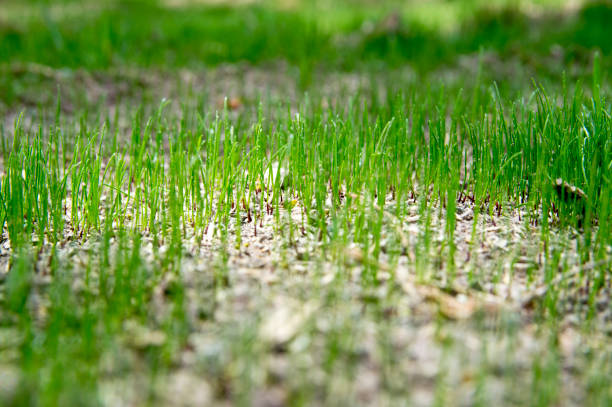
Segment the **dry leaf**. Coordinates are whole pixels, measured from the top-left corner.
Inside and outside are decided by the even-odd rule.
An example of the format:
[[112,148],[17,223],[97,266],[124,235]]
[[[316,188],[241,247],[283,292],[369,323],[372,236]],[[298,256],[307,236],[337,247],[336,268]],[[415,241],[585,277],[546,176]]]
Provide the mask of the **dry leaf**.
[[478,308],[475,300],[462,294],[459,295],[458,298],[444,292],[438,288],[430,286],[418,286],[418,292],[426,299],[435,302],[439,305],[440,312],[448,318],[457,320],[470,318]]

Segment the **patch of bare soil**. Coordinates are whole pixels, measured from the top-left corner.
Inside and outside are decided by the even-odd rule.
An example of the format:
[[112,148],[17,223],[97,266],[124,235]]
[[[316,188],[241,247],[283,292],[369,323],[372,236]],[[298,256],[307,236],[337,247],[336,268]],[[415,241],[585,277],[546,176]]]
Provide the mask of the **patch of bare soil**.
[[[228,99],[230,110],[240,109],[247,105],[252,106],[261,100],[273,105],[277,103],[296,103],[303,100],[304,91],[299,84],[300,70],[281,61],[261,66],[252,66],[247,64],[223,65],[213,68],[195,70],[181,69],[170,73],[159,70],[150,70],[124,68],[93,72],[82,69],[55,69],[44,65],[19,63],[0,65],[0,73],[12,77],[13,91],[12,99],[0,103],[0,112],[8,113],[4,121],[8,124],[20,111],[35,111],[39,106],[54,112],[59,92],[62,112],[69,115],[96,108],[112,108],[149,102],[157,103],[163,99],[173,101],[175,109],[179,110],[186,99],[191,103],[199,102],[201,107],[223,108],[224,100]],[[337,100],[346,100],[350,95],[371,90],[371,75],[366,73],[322,72],[316,74],[308,93],[327,97],[329,105]],[[407,67],[388,77],[401,76],[404,81],[414,80],[414,73]],[[384,91],[384,81],[380,81],[380,91]]]

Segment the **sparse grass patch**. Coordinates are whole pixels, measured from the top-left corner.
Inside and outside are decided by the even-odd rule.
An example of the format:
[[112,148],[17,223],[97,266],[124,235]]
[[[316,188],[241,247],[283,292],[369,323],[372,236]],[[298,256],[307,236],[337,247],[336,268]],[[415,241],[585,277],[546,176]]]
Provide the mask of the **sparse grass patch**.
[[525,2],[471,3],[464,13],[454,5],[345,2],[325,16],[330,4],[251,3],[238,6],[140,1],[89,6],[85,3],[0,4],[9,13],[0,18],[0,231],[0,405],[406,405],[608,405],[612,397],[610,368],[612,237],[612,126],[605,16],[610,7],[591,3],[569,11],[552,1],[530,6]]
[[[276,115],[231,114],[227,105],[221,111],[196,112],[167,110],[165,101],[154,109],[144,105],[129,111],[129,132],[119,132],[116,118],[104,113],[92,125],[87,117],[63,118],[59,99],[55,119],[26,125],[22,116],[5,135],[0,209],[9,271],[2,285],[3,325],[20,329],[4,363],[21,365],[19,381],[10,398],[17,403],[64,404],[85,397],[88,391],[102,399],[100,377],[144,363],[145,400],[159,400],[158,376],[223,369],[208,378],[213,389],[207,397],[246,401],[268,386],[263,362],[277,353],[288,363],[299,363],[305,349],[322,369],[320,382],[312,377],[313,399],[330,402],[360,395],[360,375],[376,377],[376,397],[406,397],[379,368],[400,368],[380,355],[394,355],[394,349],[361,349],[378,344],[381,330],[414,329],[400,317],[415,312],[440,318],[434,331],[442,358],[427,362],[442,370],[437,376],[436,397],[444,401],[457,372],[448,364],[459,354],[444,319],[484,321],[466,330],[472,334],[492,325],[504,329],[503,315],[513,309],[520,314],[517,335],[526,335],[523,319],[530,315],[541,320],[544,334],[574,315],[604,335],[608,310],[611,179],[610,108],[604,93],[586,99],[578,88],[557,106],[542,89],[536,89],[529,100],[503,103],[495,86],[487,97],[474,100],[462,93],[386,92],[386,104],[370,94],[355,94],[346,105],[327,106],[311,97],[295,108],[281,105]],[[531,356],[532,381],[544,406],[562,395],[539,391],[556,387],[561,362],[556,351],[547,356]],[[209,339],[227,341],[229,354],[194,351],[194,338],[208,331]],[[244,283],[253,290],[251,281],[258,281],[278,296],[275,314],[255,292],[239,292]],[[281,374],[283,397],[302,399],[304,387],[292,388],[292,374]],[[239,331],[213,334],[245,312],[248,321]],[[371,342],[358,340],[361,328],[374,335]],[[359,324],[349,307],[363,307]],[[479,384],[479,398],[496,397]],[[425,303],[402,304],[408,292],[408,302],[420,297]],[[215,363],[198,357],[230,358]],[[520,236],[531,243],[509,243]],[[68,360],[76,369],[65,375]],[[318,315],[326,314],[333,319],[325,323]],[[594,89],[600,89],[596,68]]]

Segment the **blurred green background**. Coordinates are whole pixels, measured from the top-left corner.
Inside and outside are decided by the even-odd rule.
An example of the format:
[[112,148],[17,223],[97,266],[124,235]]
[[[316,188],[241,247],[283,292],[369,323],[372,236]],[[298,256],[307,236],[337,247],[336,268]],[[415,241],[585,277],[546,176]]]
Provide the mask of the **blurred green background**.
[[206,69],[226,63],[245,63],[250,66],[281,62],[298,68],[300,85],[309,87],[316,77],[313,72],[383,71],[408,66],[422,77],[431,79],[441,76],[440,70],[462,68],[456,75],[467,75],[480,62],[485,75],[498,82],[517,80],[530,87],[532,78],[545,83],[560,83],[563,74],[572,81],[591,72],[594,51],[602,54],[603,83],[607,83],[612,45],[612,2],[600,2],[547,0],[533,1],[511,0],[430,0],[426,1],[312,0],[227,1],[221,0],[39,1],[5,0],[0,3],[0,99],[7,106],[19,99],[22,75],[47,69],[106,71],[124,67],[170,71],[178,68],[195,70]]
[[458,55],[477,51],[481,48],[529,59],[533,54],[557,56],[562,63],[579,62],[597,47],[607,56],[612,48],[612,3],[569,1],[468,0],[462,1],[360,1],[356,0],[316,1],[281,0],[264,2],[207,0],[109,1],[44,1],[28,2],[14,0],[0,2],[0,57],[3,62],[34,62],[55,67],[83,67],[101,70],[121,63],[141,66],[192,67],[229,62],[247,61],[252,63],[280,59],[295,63],[313,62],[349,70],[359,63],[376,61],[391,65],[410,63],[427,69],[441,63],[450,63]]

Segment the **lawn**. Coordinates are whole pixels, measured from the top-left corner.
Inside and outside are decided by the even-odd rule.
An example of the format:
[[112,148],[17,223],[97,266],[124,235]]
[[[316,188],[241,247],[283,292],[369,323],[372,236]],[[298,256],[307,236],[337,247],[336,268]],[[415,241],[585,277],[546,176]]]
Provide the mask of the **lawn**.
[[350,0],[258,1],[132,0],[128,2],[8,1],[0,3],[0,400],[1,406],[282,405],[458,405],[608,406],[612,404],[612,109],[610,99],[612,8],[607,3],[520,0],[415,2]]

